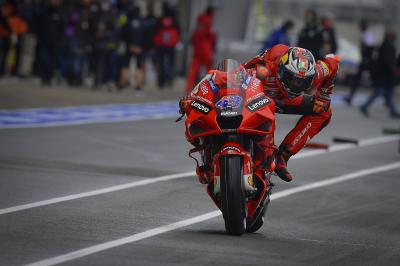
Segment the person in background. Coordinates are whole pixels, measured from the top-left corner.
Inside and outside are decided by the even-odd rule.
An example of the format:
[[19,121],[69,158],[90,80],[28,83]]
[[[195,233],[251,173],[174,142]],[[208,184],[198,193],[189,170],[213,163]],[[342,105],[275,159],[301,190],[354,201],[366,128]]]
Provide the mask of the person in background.
[[59,70],[61,73],[61,56],[64,37],[65,20],[61,8],[62,0],[50,0],[50,3],[41,15],[38,29],[37,41],[40,48],[40,73],[43,86],[44,85],[50,85],[55,70]]
[[19,76],[19,70],[21,59],[21,55],[23,43],[23,38],[24,34],[26,34],[28,30],[28,26],[25,20],[21,15],[16,5],[11,5],[11,13],[8,19],[8,23],[11,29],[11,46],[9,52],[9,57],[10,57],[8,61],[9,65],[9,75],[15,77]]
[[99,10],[95,13],[94,30],[95,34],[93,43],[92,60],[95,75],[94,84],[94,88],[97,88],[101,85],[110,83],[113,84],[118,81],[118,72],[119,74],[117,55],[117,46],[118,34],[116,21],[118,20],[115,7],[111,5],[111,1],[104,0],[100,2]]
[[147,82],[146,81],[145,79],[146,75],[146,59],[149,58],[153,64],[155,70],[156,68],[156,62],[157,58],[156,57],[154,41],[153,41],[155,34],[158,19],[157,18],[154,14],[154,7],[152,2],[150,2],[147,6],[147,13],[145,17],[143,19],[143,28],[144,32],[143,39],[143,74],[144,78],[143,83]]
[[265,52],[265,50],[269,49],[278,44],[283,44],[289,46],[290,46],[290,42],[289,38],[288,33],[293,27],[294,26],[293,21],[289,20],[286,20],[282,25],[282,26],[274,30],[268,37],[263,44],[263,45],[260,52],[261,53]]
[[212,24],[214,12],[214,10],[212,7],[208,7],[205,13],[198,16],[197,20],[197,24],[194,32],[192,37],[193,53],[190,70],[187,80],[187,94],[190,94],[191,90],[193,89],[198,78],[200,67],[204,66],[207,72],[212,68],[214,57],[214,53],[216,42],[216,35],[212,28]]
[[310,51],[313,55],[316,60],[324,59],[321,52],[323,44],[322,32],[322,28],[319,23],[317,13],[312,9],[307,9],[305,12],[305,27],[301,31],[299,35],[298,42],[298,46],[306,49]]
[[80,13],[79,8],[74,6],[71,11],[67,13],[66,23],[64,32],[65,38],[65,48],[63,56],[64,56],[64,75],[66,80],[69,85],[73,86],[78,85],[79,81],[79,77],[81,72],[80,57],[81,52],[80,50],[81,46],[77,34],[77,30],[80,18]]
[[396,73],[396,48],[395,46],[396,36],[395,32],[389,30],[385,34],[383,42],[379,48],[378,52],[378,56],[372,67],[372,78],[374,89],[372,93],[365,103],[359,108],[364,116],[369,117],[369,113],[368,110],[370,106],[379,96],[383,95],[385,100],[386,105],[389,110],[391,118],[400,118],[400,114],[397,110],[395,104],[394,86],[395,86],[397,76]]
[[122,29],[122,38],[126,45],[126,52],[123,58],[123,67],[121,71],[121,76],[120,87],[121,89],[125,87],[129,84],[129,73],[130,61],[132,57],[136,57],[135,84],[135,91],[141,91],[142,89],[144,78],[144,53],[144,26],[142,17],[140,15],[140,10],[138,6],[133,5],[127,13],[127,21]]
[[80,3],[75,6],[68,16],[68,22],[65,29],[66,43],[66,59],[65,57],[66,65],[65,69],[66,71],[66,79],[69,85],[76,86],[80,86],[83,82],[84,70],[88,60],[88,55],[91,50],[90,13],[90,0],[81,0]]
[[368,72],[371,77],[371,70],[373,57],[376,44],[375,45],[376,39],[374,33],[369,29],[368,24],[366,20],[361,20],[360,24],[361,36],[360,43],[360,47],[361,61],[358,67],[358,70],[352,81],[352,85],[349,93],[344,99],[347,104],[351,105],[354,96],[358,89],[361,78],[364,72]]
[[323,57],[329,54],[335,54],[337,51],[337,44],[335,31],[333,27],[332,22],[330,18],[326,16],[321,17],[322,33],[321,31],[322,39],[322,49],[321,53]]
[[31,73],[32,75],[41,77],[41,73],[42,69],[41,64],[41,54],[43,42],[40,42],[39,38],[41,30],[41,23],[42,17],[47,7],[42,3],[33,1],[29,5],[25,6],[25,13],[27,16],[29,29],[31,33],[36,40],[36,43],[34,47],[32,67]]
[[1,3],[0,9],[1,7],[0,14],[0,78],[4,76],[6,73],[7,59],[9,52],[11,41],[11,37],[12,31],[11,27],[9,23],[9,18],[12,14],[14,7],[11,3],[6,2],[2,4]]
[[180,39],[180,32],[178,24],[176,20],[175,10],[169,6],[170,5],[164,2],[163,5],[163,16],[159,19],[157,29],[154,38],[154,43],[157,51],[158,69],[158,84],[160,89],[163,89],[165,85],[172,85],[174,77],[175,65],[175,48],[178,43]]

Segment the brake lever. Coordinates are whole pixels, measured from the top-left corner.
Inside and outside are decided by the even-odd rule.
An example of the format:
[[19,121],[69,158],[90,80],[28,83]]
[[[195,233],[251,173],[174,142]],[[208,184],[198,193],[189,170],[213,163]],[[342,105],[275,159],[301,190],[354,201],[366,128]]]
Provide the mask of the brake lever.
[[176,119],[175,122],[178,122],[182,120],[185,115],[184,111],[182,114],[181,112],[181,116]]

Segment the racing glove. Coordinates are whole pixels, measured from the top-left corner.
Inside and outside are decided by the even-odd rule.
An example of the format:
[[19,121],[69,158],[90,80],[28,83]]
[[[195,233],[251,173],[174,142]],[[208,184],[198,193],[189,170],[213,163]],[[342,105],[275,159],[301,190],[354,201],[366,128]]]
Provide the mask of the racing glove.
[[250,68],[246,69],[248,75],[255,77],[262,81],[263,80],[266,78],[269,72],[267,68],[266,67],[261,65],[258,65],[253,68]]
[[327,88],[319,88],[316,93],[314,99],[313,111],[316,113],[320,113],[325,112],[329,109],[331,100],[330,97],[330,96],[332,93],[333,89],[333,85],[332,85]]
[[181,98],[179,102],[179,113],[181,114],[185,114],[193,99],[193,97],[191,96],[186,96],[182,98]]

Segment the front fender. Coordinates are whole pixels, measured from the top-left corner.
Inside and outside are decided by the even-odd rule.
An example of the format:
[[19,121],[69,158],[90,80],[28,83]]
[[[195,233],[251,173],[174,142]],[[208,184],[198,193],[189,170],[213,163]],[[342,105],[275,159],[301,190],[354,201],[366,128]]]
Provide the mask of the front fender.
[[218,193],[220,190],[220,158],[223,156],[233,155],[240,156],[244,159],[242,160],[243,164],[243,182],[246,190],[250,191],[254,190],[253,169],[253,161],[250,153],[245,150],[241,145],[235,142],[226,142],[221,148],[219,152],[215,154],[214,159],[215,164],[214,173],[214,193]]

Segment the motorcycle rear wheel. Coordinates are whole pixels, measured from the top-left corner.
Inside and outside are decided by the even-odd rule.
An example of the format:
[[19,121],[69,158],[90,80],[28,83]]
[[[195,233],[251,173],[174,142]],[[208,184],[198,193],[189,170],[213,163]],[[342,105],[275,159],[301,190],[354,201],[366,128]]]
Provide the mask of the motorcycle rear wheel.
[[231,235],[242,235],[246,229],[246,213],[243,177],[242,156],[223,156],[220,163],[221,175],[221,207],[225,223],[226,232]]

